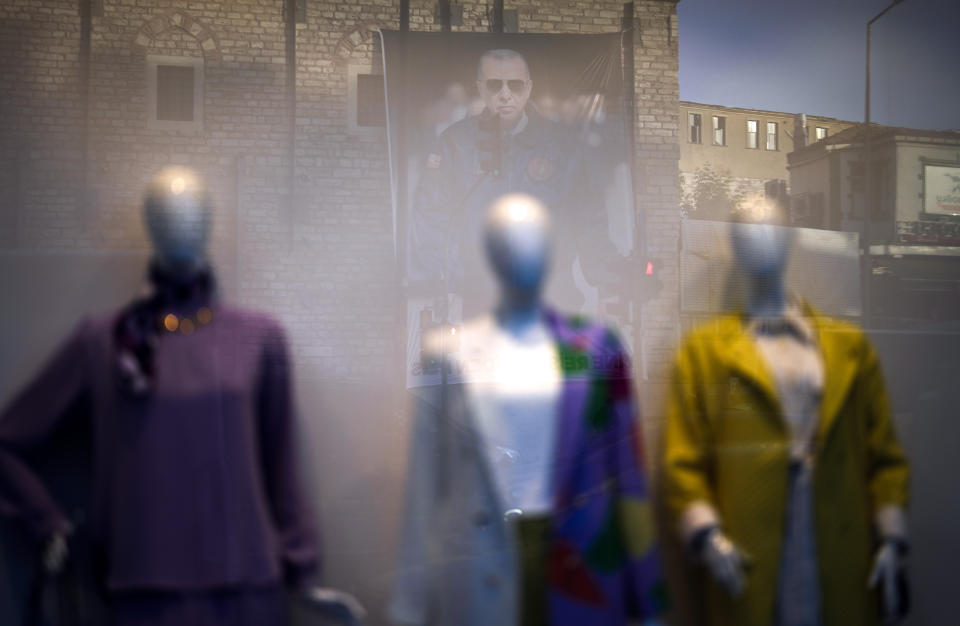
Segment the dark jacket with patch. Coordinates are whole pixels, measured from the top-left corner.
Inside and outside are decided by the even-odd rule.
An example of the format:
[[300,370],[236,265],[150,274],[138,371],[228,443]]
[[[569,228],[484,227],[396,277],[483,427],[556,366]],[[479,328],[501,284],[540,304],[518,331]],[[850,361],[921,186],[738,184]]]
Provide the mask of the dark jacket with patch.
[[525,193],[540,199],[552,213],[559,267],[563,267],[564,256],[572,259],[586,232],[606,232],[606,220],[599,219],[597,194],[591,193],[582,147],[576,136],[563,125],[547,120],[528,107],[526,127],[514,135],[503,135],[498,161],[494,155],[492,134],[482,128],[484,115],[466,118],[448,128],[429,151],[422,168],[423,174],[413,199],[411,220],[410,273],[412,281],[434,280],[448,272],[454,291],[482,267],[482,226],[486,211],[497,198],[508,193]]

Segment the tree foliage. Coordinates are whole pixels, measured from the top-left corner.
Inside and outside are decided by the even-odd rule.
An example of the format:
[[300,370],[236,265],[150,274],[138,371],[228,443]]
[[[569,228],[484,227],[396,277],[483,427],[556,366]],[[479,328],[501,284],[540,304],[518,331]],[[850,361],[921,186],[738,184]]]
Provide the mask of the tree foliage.
[[713,167],[709,162],[695,169],[692,184],[681,178],[681,208],[685,217],[692,219],[728,221],[735,208],[746,194],[744,189],[733,180],[728,170]]

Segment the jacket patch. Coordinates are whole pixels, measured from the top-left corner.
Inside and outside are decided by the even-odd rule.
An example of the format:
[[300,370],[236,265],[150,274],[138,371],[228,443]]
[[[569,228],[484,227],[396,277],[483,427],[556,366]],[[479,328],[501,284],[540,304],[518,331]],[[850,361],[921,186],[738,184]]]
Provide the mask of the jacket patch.
[[552,178],[556,171],[556,166],[554,161],[548,157],[538,156],[534,156],[529,160],[527,168],[527,175],[532,181],[539,182],[544,182]]

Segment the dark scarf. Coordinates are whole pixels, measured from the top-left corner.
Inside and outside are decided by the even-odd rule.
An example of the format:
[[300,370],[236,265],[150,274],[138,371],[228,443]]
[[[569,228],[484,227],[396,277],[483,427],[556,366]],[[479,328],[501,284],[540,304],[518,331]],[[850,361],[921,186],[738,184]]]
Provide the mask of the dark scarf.
[[151,262],[148,273],[149,286],[145,294],[132,302],[120,312],[114,325],[113,334],[120,385],[123,390],[136,397],[145,397],[152,391],[156,377],[155,350],[163,330],[163,317],[171,312],[177,315],[194,315],[201,307],[208,307],[213,299],[215,288],[215,282],[211,270],[205,266],[187,276],[168,271],[156,262]]

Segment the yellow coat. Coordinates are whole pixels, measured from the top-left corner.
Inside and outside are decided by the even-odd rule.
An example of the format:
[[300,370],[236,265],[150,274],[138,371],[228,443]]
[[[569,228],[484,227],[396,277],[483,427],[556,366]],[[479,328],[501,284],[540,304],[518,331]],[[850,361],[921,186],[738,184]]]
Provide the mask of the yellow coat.
[[[719,514],[724,532],[752,558],[745,594],[735,601],[711,582],[707,613],[712,624],[731,626],[769,626],[773,621],[788,484],[789,436],[770,371],[746,329],[742,315],[724,315],[691,332],[678,352],[673,370],[665,435],[663,480],[668,509],[676,521],[692,502],[709,502]],[[907,505],[908,464],[893,429],[885,386],[877,355],[865,335],[851,324],[821,316],[808,308],[825,365],[825,382],[815,446],[814,495],[815,521],[824,626],[858,626],[878,623],[878,597],[866,587],[875,547],[874,514],[882,505]]]

